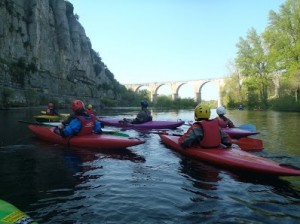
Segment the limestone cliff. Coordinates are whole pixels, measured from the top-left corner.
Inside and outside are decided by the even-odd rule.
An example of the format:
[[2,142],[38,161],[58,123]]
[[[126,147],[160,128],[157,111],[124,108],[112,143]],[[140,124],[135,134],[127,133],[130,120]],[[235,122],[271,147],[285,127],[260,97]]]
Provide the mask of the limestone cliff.
[[118,98],[116,94],[116,88],[120,88],[120,84],[115,80],[113,75],[102,61],[98,53],[93,50],[89,39],[86,35],[84,29],[77,19],[73,12],[73,6],[70,2],[62,0],[0,0],[0,91],[2,95],[9,91],[13,102],[28,104],[37,104],[43,101],[53,99],[63,104],[69,104],[73,98],[79,98],[93,103],[97,105],[101,105],[101,99]]

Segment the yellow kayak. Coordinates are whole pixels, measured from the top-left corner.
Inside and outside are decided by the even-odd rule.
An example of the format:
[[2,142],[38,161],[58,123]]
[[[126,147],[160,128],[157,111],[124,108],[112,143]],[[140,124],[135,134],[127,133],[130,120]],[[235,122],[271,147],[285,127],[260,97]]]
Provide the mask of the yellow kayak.
[[[60,116],[67,117],[71,115],[67,113],[60,113]],[[46,111],[41,111],[41,114],[46,115]]]
[[0,223],[11,224],[21,223],[28,224],[38,224],[34,220],[25,213],[20,210],[11,204],[5,201],[0,199]]
[[61,116],[45,115],[37,115],[33,117],[35,118],[37,122],[54,122],[61,121],[67,118],[66,116]]

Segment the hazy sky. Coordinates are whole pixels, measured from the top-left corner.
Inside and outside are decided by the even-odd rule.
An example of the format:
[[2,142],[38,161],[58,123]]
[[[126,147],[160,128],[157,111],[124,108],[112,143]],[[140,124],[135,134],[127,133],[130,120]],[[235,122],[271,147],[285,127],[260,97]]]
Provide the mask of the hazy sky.
[[[87,35],[90,39],[94,50],[98,52],[103,61],[121,84],[150,82],[157,81],[174,81],[213,78],[222,78],[229,74],[227,66],[234,59],[237,51],[236,45],[241,37],[245,38],[249,29],[253,26],[260,34],[268,24],[268,15],[270,10],[279,11],[280,6],[285,0],[69,0],[74,6],[74,13],[79,16],[79,21],[85,29]],[[217,95],[216,86],[206,84],[207,91],[203,91],[203,98],[210,98],[215,99]],[[191,86],[182,87],[183,91],[191,91]]]

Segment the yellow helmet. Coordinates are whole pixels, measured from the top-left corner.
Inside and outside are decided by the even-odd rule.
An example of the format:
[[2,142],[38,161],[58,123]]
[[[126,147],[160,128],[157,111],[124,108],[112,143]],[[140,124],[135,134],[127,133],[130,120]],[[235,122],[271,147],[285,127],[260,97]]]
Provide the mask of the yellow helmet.
[[195,108],[194,112],[195,114],[195,120],[204,119],[208,119],[210,118],[211,110],[210,112],[210,107],[205,105],[198,104]]
[[86,107],[89,109],[92,109],[93,108],[92,104],[90,104]]

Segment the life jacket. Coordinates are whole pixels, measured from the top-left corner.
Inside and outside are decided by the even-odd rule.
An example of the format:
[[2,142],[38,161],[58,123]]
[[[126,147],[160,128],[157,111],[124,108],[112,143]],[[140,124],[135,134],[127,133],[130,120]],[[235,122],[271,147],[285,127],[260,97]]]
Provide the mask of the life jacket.
[[200,143],[201,146],[205,148],[209,148],[218,147],[221,143],[221,135],[219,125],[217,120],[215,119],[212,120],[199,122],[199,123],[202,127],[203,131],[203,138]]
[[96,115],[96,112],[94,110],[90,109],[86,109],[85,113],[89,115],[94,114],[92,115]]
[[223,119],[219,117],[217,118],[219,126],[219,127],[224,128],[228,127],[228,121],[229,123],[228,118],[227,120],[224,116],[224,119]]
[[47,108],[46,113],[48,115],[54,115],[53,110],[49,108]]
[[76,118],[78,118],[81,122],[82,127],[81,128],[78,134],[77,134],[78,136],[87,135],[91,134],[94,128],[94,126],[96,118],[94,115],[90,115],[91,118],[90,119],[86,119],[85,116],[76,116]]

